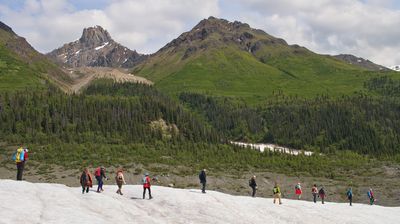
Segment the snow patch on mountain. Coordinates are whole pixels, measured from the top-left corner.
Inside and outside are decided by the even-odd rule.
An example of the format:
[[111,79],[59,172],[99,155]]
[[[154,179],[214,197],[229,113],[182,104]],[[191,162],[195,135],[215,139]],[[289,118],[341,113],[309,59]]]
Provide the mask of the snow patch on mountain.
[[395,66],[391,66],[390,69],[392,69],[392,70],[400,72],[400,65],[393,65]]
[[8,180],[0,180],[0,224],[19,223],[55,223],[59,224],[68,223],[94,223],[98,224],[105,223],[211,223],[296,223],[300,224],[319,223],[329,224],[338,223],[366,224],[379,223],[391,224],[398,223],[400,211],[399,207],[386,207],[355,204],[351,207],[347,204],[331,203],[329,202],[325,204],[294,200],[284,200],[282,205],[273,204],[271,198],[255,198],[244,196],[234,196],[212,191],[202,194],[200,190],[176,189],[156,186],[152,187],[153,200],[142,200],[142,186],[135,186],[131,185],[123,186],[123,196],[116,195],[117,186],[104,186],[105,192],[99,194],[93,191],[82,195],[81,188],[71,188],[64,185],[54,184],[20,182]]
[[109,42],[107,42],[102,45],[95,48],[95,50],[99,50],[103,48],[109,44]]

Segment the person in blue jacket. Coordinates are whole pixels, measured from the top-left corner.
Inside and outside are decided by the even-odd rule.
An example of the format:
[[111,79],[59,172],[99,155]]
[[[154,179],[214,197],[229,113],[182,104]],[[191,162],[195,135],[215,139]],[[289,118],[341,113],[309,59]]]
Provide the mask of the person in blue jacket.
[[350,204],[351,207],[352,205],[352,201],[353,195],[352,188],[350,187],[347,192],[346,194]]

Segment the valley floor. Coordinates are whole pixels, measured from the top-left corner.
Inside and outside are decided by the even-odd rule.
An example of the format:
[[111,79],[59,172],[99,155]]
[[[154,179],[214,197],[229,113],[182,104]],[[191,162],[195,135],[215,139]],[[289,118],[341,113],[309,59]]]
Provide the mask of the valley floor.
[[57,184],[18,182],[10,180],[0,180],[0,223],[108,223],[241,223],[364,223],[398,223],[400,216],[400,207],[392,207],[372,206],[361,204],[355,204],[352,208],[348,204],[332,203],[328,202],[324,205],[310,202],[284,199],[282,205],[273,204],[271,198],[254,198],[242,196],[234,196],[213,191],[203,194],[198,190],[180,189],[152,186],[153,200],[142,200],[142,186],[128,185],[123,187],[124,196],[116,195],[116,186],[110,185],[105,186],[105,192],[101,194],[91,191],[87,194],[81,195],[81,188],[72,188]]

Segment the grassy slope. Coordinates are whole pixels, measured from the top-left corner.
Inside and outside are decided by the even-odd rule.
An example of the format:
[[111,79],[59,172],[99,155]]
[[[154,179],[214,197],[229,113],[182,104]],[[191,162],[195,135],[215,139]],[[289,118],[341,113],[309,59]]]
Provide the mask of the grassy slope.
[[42,85],[39,78],[37,76],[33,75],[28,66],[28,65],[18,58],[18,56],[6,48],[5,43],[13,39],[13,35],[0,29],[0,90],[11,90],[25,88],[37,87]]
[[[331,58],[304,51],[300,56],[289,52],[281,52],[278,57],[266,59],[258,59],[248,52],[236,50],[234,46],[227,46],[203,52],[184,60],[180,59],[182,52],[169,58],[166,54],[159,56],[163,60],[155,60],[138,73],[154,81],[157,87],[174,95],[184,91],[198,92],[213,95],[244,98],[249,102],[259,102],[268,96],[272,95],[273,91],[280,90],[289,95],[297,95],[303,97],[311,97],[321,94],[337,95],[350,94],[364,89],[363,84],[366,80],[382,73],[366,71]],[[392,77],[395,73],[384,72]]]
[[[62,88],[64,83],[70,83],[71,79],[54,64],[45,57],[36,51],[27,43],[22,39],[17,37],[13,34],[0,29],[0,91],[12,91],[20,89],[39,89],[45,87],[45,80],[58,85]],[[12,48],[20,48],[20,52],[16,53]],[[12,47],[5,46],[7,44]]]

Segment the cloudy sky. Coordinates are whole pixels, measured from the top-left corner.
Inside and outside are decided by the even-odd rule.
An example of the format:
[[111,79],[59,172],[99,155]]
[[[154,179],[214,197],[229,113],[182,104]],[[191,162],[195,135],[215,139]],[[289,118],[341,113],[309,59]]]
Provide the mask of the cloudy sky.
[[285,39],[291,44],[300,44],[318,53],[329,54],[348,53],[363,57],[386,66],[400,64],[400,0],[394,0],[0,0],[0,20],[12,27],[17,34],[25,37],[38,50],[45,53],[79,38],[84,27],[100,25],[107,29],[115,40],[128,47],[137,50],[142,53],[153,53],[183,32],[188,31],[202,19],[211,16],[249,23],[252,27],[262,29],[272,35]]

